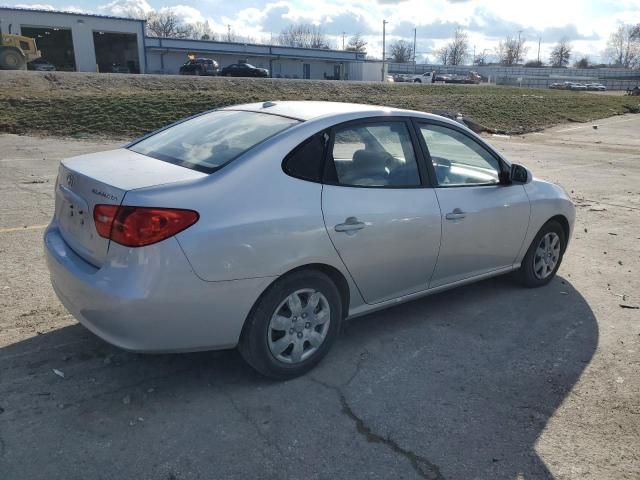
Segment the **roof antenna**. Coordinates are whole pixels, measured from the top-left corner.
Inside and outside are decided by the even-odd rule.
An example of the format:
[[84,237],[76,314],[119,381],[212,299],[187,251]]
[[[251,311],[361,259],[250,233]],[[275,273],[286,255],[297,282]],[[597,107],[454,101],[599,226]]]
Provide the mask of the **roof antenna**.
[[262,104],[262,108],[268,108],[276,105],[277,104],[271,101],[267,101]]

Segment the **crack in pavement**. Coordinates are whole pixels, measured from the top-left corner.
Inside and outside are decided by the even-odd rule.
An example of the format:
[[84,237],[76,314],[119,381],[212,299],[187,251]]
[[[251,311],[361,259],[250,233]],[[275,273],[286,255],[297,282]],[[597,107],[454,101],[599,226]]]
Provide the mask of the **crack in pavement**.
[[342,388],[347,387],[354,379],[361,369],[361,364],[365,357],[361,356],[357,362],[355,371],[347,382],[339,386],[329,384],[310,375],[306,377],[311,381],[327,389],[334,391],[337,395],[342,409],[342,413],[355,423],[357,432],[364,437],[370,443],[380,443],[391,449],[395,453],[400,455],[409,461],[412,467],[420,477],[430,480],[445,480],[438,466],[422,456],[408,449],[402,447],[393,439],[389,436],[385,437],[377,433],[360,417],[355,412],[347,400]]
[[243,418],[245,422],[252,426],[260,438],[265,443],[267,447],[273,447],[284,459],[285,453],[277,443],[272,443],[270,439],[266,436],[260,427],[255,419],[250,415],[249,411],[241,408],[234,399],[231,393],[225,392],[225,394],[234,410]]

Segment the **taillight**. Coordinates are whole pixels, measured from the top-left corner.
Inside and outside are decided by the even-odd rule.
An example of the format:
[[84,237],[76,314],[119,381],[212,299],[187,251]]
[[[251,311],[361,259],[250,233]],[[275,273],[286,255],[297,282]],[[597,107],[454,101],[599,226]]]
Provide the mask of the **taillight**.
[[118,205],[96,205],[94,208],[94,222],[98,233],[101,237],[110,238],[110,235],[113,222],[118,209]]
[[163,240],[177,234],[197,222],[199,218],[198,213],[192,210],[146,207],[101,205],[96,205],[94,209],[94,220],[98,234],[103,237],[128,247],[139,247],[152,244]]

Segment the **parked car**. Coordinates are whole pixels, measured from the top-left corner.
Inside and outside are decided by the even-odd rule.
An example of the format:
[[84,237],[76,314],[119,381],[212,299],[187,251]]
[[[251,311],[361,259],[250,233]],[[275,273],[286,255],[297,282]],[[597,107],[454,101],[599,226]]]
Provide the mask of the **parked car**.
[[555,83],[551,83],[548,88],[553,89],[566,89],[566,85],[564,83],[560,83],[556,82]]
[[395,81],[393,76],[391,75],[385,75],[385,83],[394,83]]
[[113,63],[111,67],[111,72],[114,73],[128,74],[131,73],[131,72],[128,66],[117,63]]
[[179,70],[179,75],[192,75],[213,76],[218,74],[219,70],[219,64],[215,60],[208,58],[193,58],[184,63]]
[[471,71],[466,74],[436,74],[434,81],[439,82],[449,83],[456,84],[479,84],[482,78],[477,72]]
[[404,82],[425,83],[432,83],[434,79],[435,72],[426,72],[422,74],[404,74]]
[[583,84],[579,83],[572,83],[569,85],[569,89],[575,91],[583,91],[587,90],[587,86]]
[[237,64],[233,64],[223,68],[220,72],[220,76],[245,77],[269,77],[269,70],[263,68],[259,68],[247,63],[239,63]]
[[56,67],[45,59],[40,58],[27,63],[27,69],[35,71],[55,71]]
[[587,90],[594,91],[606,91],[606,87],[602,84],[598,83],[588,83],[590,84],[586,84],[586,86]]
[[633,89],[629,88],[628,87],[624,95],[633,96],[640,96],[640,86],[635,86]]
[[559,268],[574,227],[574,205],[561,187],[535,178],[527,168],[510,162],[496,149],[460,123],[436,115],[377,106],[325,102],[268,102],[228,107],[201,114],[136,140],[124,148],[66,159],[60,165],[55,188],[55,214],[43,237],[53,287],[62,303],[87,329],[118,347],[139,352],[175,352],[238,347],[246,361],[258,371],[273,378],[289,378],[307,372],[323,358],[338,335],[343,320],[488,277],[514,272],[528,288],[549,284]]

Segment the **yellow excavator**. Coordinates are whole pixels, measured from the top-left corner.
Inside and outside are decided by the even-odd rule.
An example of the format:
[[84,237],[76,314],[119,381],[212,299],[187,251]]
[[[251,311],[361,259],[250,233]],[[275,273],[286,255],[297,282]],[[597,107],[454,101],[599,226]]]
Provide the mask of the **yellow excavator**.
[[32,61],[41,57],[41,53],[37,48],[35,39],[11,33],[11,26],[9,26],[9,33],[4,33],[0,27],[0,70],[27,70],[27,63]]

